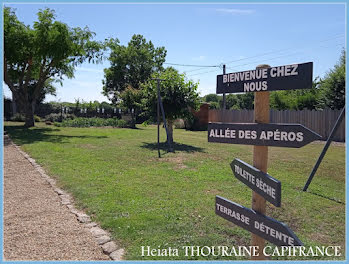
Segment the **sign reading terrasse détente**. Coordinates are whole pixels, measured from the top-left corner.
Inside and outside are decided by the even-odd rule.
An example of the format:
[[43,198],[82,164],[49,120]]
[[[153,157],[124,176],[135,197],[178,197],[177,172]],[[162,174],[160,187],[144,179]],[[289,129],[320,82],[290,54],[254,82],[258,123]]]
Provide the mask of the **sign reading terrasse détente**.
[[281,205],[281,182],[275,179],[268,174],[263,172],[256,168],[244,162],[239,159],[234,159],[230,165],[235,177],[267,200],[279,208]]
[[256,92],[265,91],[303,89],[308,89],[312,88],[313,62],[307,62],[309,63],[296,64],[251,70],[247,71],[217,75],[217,85],[216,92],[217,94],[226,93]]
[[269,123],[265,124],[259,123],[208,123],[208,142],[253,145],[266,146],[289,147],[299,148],[315,140],[321,139],[321,136],[300,124],[275,124]]
[[285,224],[267,216],[260,214],[255,211],[237,204],[222,197],[216,195],[216,199],[215,210],[216,214],[233,223],[265,239],[278,246],[303,246],[302,242],[298,238]]

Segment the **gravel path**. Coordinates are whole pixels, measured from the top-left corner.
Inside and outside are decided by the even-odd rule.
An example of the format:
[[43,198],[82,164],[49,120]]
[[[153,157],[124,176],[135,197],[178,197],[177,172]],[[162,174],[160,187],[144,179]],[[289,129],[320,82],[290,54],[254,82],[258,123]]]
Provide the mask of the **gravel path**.
[[110,260],[109,256],[104,253],[90,229],[86,229],[86,225],[79,222],[76,217],[67,206],[62,204],[60,196],[55,192],[50,183],[41,176],[39,172],[10,141],[5,135],[4,140],[4,258],[7,260]]

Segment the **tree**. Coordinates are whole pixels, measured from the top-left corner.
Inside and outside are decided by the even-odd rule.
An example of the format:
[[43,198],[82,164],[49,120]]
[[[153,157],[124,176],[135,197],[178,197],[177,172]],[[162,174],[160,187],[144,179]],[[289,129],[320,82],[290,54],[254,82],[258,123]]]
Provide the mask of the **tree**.
[[[143,95],[141,90],[137,90],[129,86],[122,92],[120,96],[122,100],[121,105],[124,109],[127,109],[131,111],[132,122],[132,125],[134,128],[135,124],[135,115],[142,107],[142,99]],[[134,112],[132,112],[133,108]]]
[[[52,84],[53,80],[52,79],[48,79],[44,84],[44,85],[38,97],[37,97],[35,102],[33,102],[35,105],[35,109],[41,104],[42,104],[48,94],[55,96],[56,96],[56,87]],[[12,105],[13,110],[13,114],[14,114],[18,113],[16,112],[25,113],[26,110],[25,105],[21,104],[21,102],[17,97],[16,99],[16,94],[13,93],[13,107]],[[33,90],[33,87],[29,87],[29,91]]]
[[312,88],[310,89],[275,91],[271,92],[270,99],[270,107],[274,109],[281,110],[291,109],[294,110],[302,110],[304,109],[313,110],[318,108],[319,90],[319,81],[316,77],[312,84]]
[[237,103],[238,109],[254,109],[254,93],[252,92],[246,92],[248,93],[238,94],[237,95]]
[[343,50],[339,61],[326,75],[324,79],[321,80],[320,84],[321,96],[320,94],[319,104],[322,108],[326,107],[330,107],[332,109],[342,109],[345,105],[345,62],[346,54],[344,50]]
[[220,107],[219,103],[214,101],[213,102],[209,102],[209,109],[219,109]]
[[218,104],[219,100],[219,96],[216,94],[207,94],[205,97],[205,101],[209,103],[212,102],[217,102]]
[[145,38],[141,35],[133,35],[133,36],[127,46],[119,45],[119,40],[110,40],[108,45],[111,49],[111,53],[109,57],[110,64],[109,68],[104,69],[103,94],[109,98],[112,102],[117,103],[120,98],[120,94],[129,86],[137,90],[139,89],[141,84],[146,82],[154,72],[163,70],[162,66],[165,61],[166,51],[164,47],[157,47],[156,49],[151,41],[147,42]]
[[44,87],[48,80],[62,81],[64,76],[73,79],[75,67],[86,60],[94,62],[100,61],[102,57],[103,44],[91,40],[94,34],[86,26],[84,29],[78,28],[71,28],[64,23],[55,20],[55,15],[54,10],[48,9],[41,10],[37,13],[38,19],[34,24],[32,28],[19,21],[14,11],[10,7],[5,7],[4,12],[4,80],[18,102],[25,107],[25,126],[30,127],[34,126],[34,115],[36,100],[45,92]]
[[[186,79],[185,74],[179,74],[177,70],[171,67],[169,67],[159,74],[153,74],[153,78],[162,78],[160,89],[160,93],[166,118],[169,134],[168,139],[172,144],[173,140],[173,121],[178,118],[183,118],[188,117],[191,113],[189,108],[196,109],[199,102],[199,97],[197,91],[198,84]],[[151,116],[156,117],[157,97],[157,80],[152,79],[142,85],[144,96],[144,101],[145,108]]]
[[56,96],[56,88],[52,83],[55,81],[52,79],[47,79],[45,83],[40,93],[40,94],[36,100],[36,106],[37,106],[45,101],[46,95],[51,95]]
[[227,109],[231,109],[237,106],[238,102],[238,100],[237,95],[233,94],[227,94],[226,97],[226,107]]

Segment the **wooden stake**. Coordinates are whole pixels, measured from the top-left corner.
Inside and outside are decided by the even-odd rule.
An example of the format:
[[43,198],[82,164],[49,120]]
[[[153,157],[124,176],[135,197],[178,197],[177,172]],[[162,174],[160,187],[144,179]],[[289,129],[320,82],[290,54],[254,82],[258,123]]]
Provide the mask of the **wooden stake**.
[[[254,115],[254,123],[269,123],[269,92],[265,91],[266,92],[255,92]],[[268,155],[268,146],[253,146],[253,166],[266,173],[267,173]],[[252,191],[252,209],[264,215],[266,214],[266,200],[256,192]],[[258,236],[252,233],[252,237],[251,246],[258,246],[259,250],[259,255],[250,257],[253,260],[265,260],[266,256],[262,253],[265,246],[265,240]],[[256,67],[257,69],[262,68],[268,68],[271,66],[263,64]]]

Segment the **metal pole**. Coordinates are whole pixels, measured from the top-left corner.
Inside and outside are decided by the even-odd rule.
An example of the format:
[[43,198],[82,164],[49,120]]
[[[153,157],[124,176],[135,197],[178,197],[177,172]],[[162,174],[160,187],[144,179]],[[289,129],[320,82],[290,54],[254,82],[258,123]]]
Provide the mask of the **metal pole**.
[[161,157],[160,152],[160,127],[159,129],[160,123],[160,79],[157,79],[157,139],[158,151],[158,155],[159,159]]
[[171,146],[171,143],[169,139],[169,135],[167,126],[166,121],[164,110],[162,102],[161,96],[159,93],[159,98],[160,106],[162,114],[165,130],[166,130],[167,140],[169,148],[169,152],[173,152],[173,150]]
[[333,137],[339,126],[345,114],[345,107],[343,107],[335,124],[331,132],[323,149],[312,171],[310,174],[308,179],[303,189],[303,191],[307,191],[307,189],[311,182],[313,178],[327,151],[332,141]]

